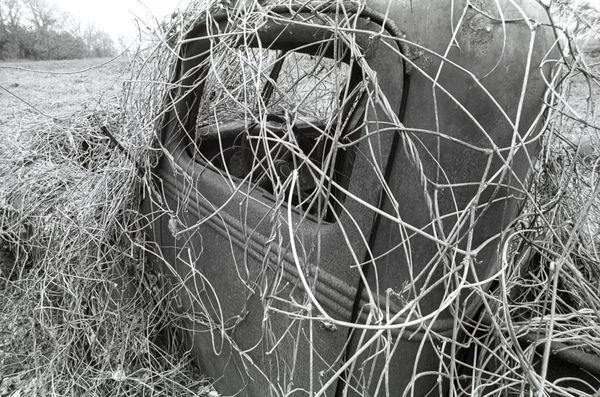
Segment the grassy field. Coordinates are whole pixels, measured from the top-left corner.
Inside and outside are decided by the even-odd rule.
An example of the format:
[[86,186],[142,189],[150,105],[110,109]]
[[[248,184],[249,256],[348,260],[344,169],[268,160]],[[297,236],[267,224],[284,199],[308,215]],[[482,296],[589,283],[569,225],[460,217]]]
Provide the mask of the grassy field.
[[[5,150],[13,150],[14,146],[30,129],[32,125],[39,125],[43,119],[50,121],[54,118],[59,119],[77,112],[93,112],[101,110],[116,99],[125,79],[129,76],[129,62],[122,57],[114,60],[107,58],[55,61],[20,61],[0,62],[0,157],[5,158]],[[10,255],[0,251],[0,272],[8,266]]]
[[95,59],[57,61],[24,61],[0,62],[0,132],[4,139],[12,139],[27,130],[29,124],[46,117],[60,118],[75,112],[101,110],[121,89],[124,80],[128,77],[128,62],[123,57],[113,60],[101,58]]
[[[5,157],[3,153],[7,150],[12,150],[12,146],[27,134],[33,124],[38,125],[41,120],[66,117],[77,112],[93,112],[101,110],[116,99],[125,79],[129,77],[129,63],[124,57],[115,59],[103,58],[56,61],[18,61],[0,62],[0,156]],[[0,272],[8,266],[10,255],[5,252],[0,252]]]
[[[0,164],[13,157],[11,152],[27,145],[27,136],[32,128],[39,128],[46,120],[50,125],[54,120],[65,118],[76,113],[91,113],[103,110],[106,106],[113,106],[122,87],[124,80],[129,77],[129,64],[125,58],[113,59],[94,59],[59,61],[24,61],[0,62]],[[27,340],[28,320],[24,317],[14,319],[3,325],[0,331],[0,396],[12,395],[15,390],[20,390],[23,385],[18,386],[15,380],[4,380],[4,369],[20,357],[20,353],[16,351],[2,351],[6,345],[15,350],[7,338]],[[9,297],[5,294],[6,280],[15,275],[15,259],[6,242],[0,239],[0,307],[6,307],[20,303],[6,301]]]
[[[83,168],[72,167],[67,160],[76,158],[81,142],[72,140],[82,130],[98,128],[106,122],[92,123],[96,116],[118,114],[119,97],[125,81],[130,78],[130,63],[123,57],[116,60],[96,59],[66,61],[14,62],[0,62],[0,175],[5,176],[0,186],[8,196],[17,189],[8,187],[10,178],[6,171],[13,169],[12,175],[29,172],[28,161],[50,165],[42,171],[46,173],[32,186],[48,195],[62,195],[72,201],[74,195],[91,194],[91,185],[103,177]],[[23,263],[37,263],[43,260],[24,259],[20,249],[1,239],[6,236],[13,241],[27,235],[28,226],[22,226],[12,231],[4,230],[0,240],[0,305],[2,312],[0,331],[0,397],[22,395],[65,395],[60,386],[45,388],[42,380],[50,368],[59,368],[53,362],[52,351],[35,341],[52,339],[57,333],[40,325],[43,321],[36,298],[36,275],[27,273],[28,266]],[[44,153],[56,152],[64,149],[65,163],[60,165],[45,163],[45,157],[27,146],[44,136],[49,137],[48,142],[53,147]],[[100,376],[100,380],[89,374],[86,378],[92,382],[110,382],[121,378],[119,370]],[[0,218],[17,205],[12,201],[0,200]],[[62,183],[83,174],[76,184]],[[69,211],[63,206],[57,205],[51,211]],[[60,269],[56,272],[69,278],[73,275]],[[73,376],[65,375],[62,380],[68,384]],[[111,151],[107,144],[97,150]],[[113,174],[126,173],[118,169],[112,169]],[[43,268],[41,273],[48,277],[50,272]],[[18,162],[20,158],[26,158],[25,164]],[[95,150],[95,146],[87,149],[88,153]],[[111,352],[111,358],[120,356]],[[86,384],[83,389],[94,387]],[[45,370],[37,372],[41,365]],[[80,356],[80,351],[73,356]]]

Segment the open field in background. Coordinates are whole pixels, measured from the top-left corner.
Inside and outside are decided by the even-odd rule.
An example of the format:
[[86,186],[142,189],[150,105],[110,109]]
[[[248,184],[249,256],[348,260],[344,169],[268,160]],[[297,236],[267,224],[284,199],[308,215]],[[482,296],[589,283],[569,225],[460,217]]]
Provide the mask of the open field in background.
[[[37,123],[46,116],[61,118],[80,111],[99,111],[115,102],[113,98],[121,91],[124,80],[130,77],[128,60],[123,56],[114,60],[107,58],[55,61],[22,61],[0,62],[0,101],[0,134],[3,140],[20,136],[33,122]],[[22,70],[24,69],[33,70],[38,72]],[[21,100],[10,94],[18,96]]]

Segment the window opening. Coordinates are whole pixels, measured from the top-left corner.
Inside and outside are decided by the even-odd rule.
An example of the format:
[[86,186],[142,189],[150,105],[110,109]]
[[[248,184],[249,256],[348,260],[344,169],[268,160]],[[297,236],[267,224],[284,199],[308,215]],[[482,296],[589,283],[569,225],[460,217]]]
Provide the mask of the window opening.
[[233,48],[224,46],[213,53],[199,103],[194,139],[198,152],[193,154],[198,161],[209,164],[218,172],[228,172],[231,177],[248,180],[256,189],[261,189],[269,195],[288,194],[293,170],[298,170],[298,180],[293,196],[293,204],[310,214],[326,221],[334,221],[333,212],[338,210],[345,197],[332,184],[348,187],[354,156],[353,148],[340,148],[337,142],[347,143],[351,134],[357,134],[361,127],[365,105],[361,98],[364,91],[360,69],[342,60],[316,54],[256,48]]

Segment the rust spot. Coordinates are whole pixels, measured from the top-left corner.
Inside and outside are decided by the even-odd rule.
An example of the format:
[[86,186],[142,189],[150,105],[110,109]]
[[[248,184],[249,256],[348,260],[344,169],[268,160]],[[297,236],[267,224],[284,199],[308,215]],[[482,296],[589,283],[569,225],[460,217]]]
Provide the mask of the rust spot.
[[477,31],[482,31],[487,33],[491,33],[493,29],[493,25],[491,20],[483,15],[479,14],[475,14],[469,21],[469,26],[472,30]]
[[482,14],[474,12],[466,19],[460,33],[459,40],[462,47],[468,50],[477,52],[481,54],[486,54],[494,38],[494,21]]

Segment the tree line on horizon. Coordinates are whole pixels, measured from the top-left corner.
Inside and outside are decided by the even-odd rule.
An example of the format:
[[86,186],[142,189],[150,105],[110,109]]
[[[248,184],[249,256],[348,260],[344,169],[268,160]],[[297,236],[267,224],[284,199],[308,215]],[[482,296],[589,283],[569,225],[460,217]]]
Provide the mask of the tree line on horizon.
[[0,0],[0,60],[17,59],[47,60],[76,59],[83,58],[112,56],[116,52],[113,40],[107,33],[92,26],[84,26],[70,15],[62,11],[46,0]]

